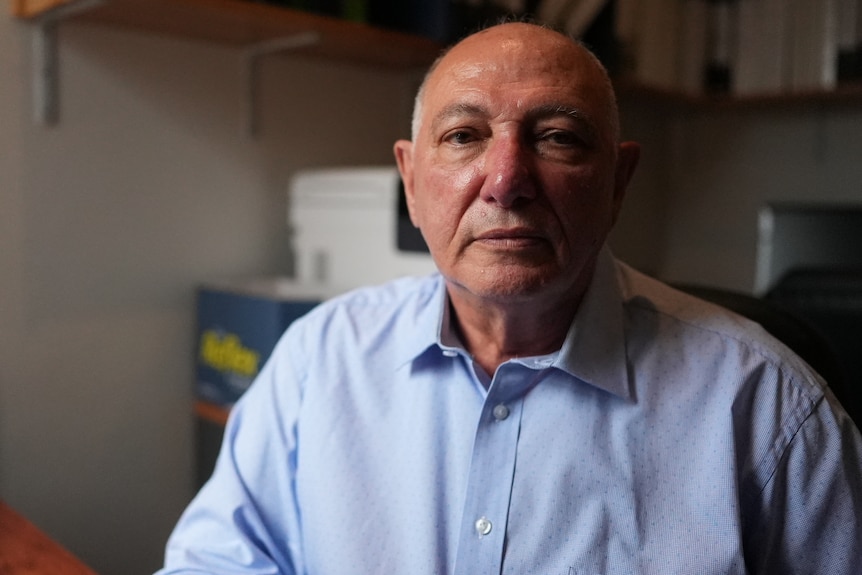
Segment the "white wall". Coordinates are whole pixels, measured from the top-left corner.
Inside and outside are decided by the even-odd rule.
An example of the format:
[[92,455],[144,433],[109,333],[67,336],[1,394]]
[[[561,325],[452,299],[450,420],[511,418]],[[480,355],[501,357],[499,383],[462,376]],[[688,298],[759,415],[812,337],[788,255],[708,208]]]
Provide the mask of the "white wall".
[[667,104],[651,105],[626,96],[621,106],[625,136],[643,143],[642,162],[628,195],[621,221],[611,240],[616,252],[639,268],[668,281],[721,287],[751,293],[754,287],[758,211],[769,202],[784,201],[850,203],[862,204],[862,102],[817,104],[800,102],[788,105],[721,108],[707,105],[677,107]]
[[721,111],[703,111],[677,116],[669,125],[669,133],[673,143],[669,163],[671,174],[666,233],[662,250],[664,259],[660,274],[669,279],[710,284],[748,292],[753,291],[757,233],[757,210],[769,202],[782,201],[862,203],[862,101],[852,106],[837,105],[821,107],[813,104],[781,109]]
[[665,236],[667,204],[670,194],[670,173],[668,161],[671,151],[672,139],[667,136],[668,117],[665,108],[646,106],[638,99],[621,98],[620,109],[623,138],[641,143],[641,155],[638,167],[627,191],[621,214],[609,241],[615,255],[640,270],[651,275],[658,275],[662,268],[663,258],[662,250]]
[[165,538],[192,492],[191,398],[195,285],[211,278],[290,272],[285,190],[290,173],[301,166],[391,163],[391,142],[406,133],[411,86],[405,75],[287,57],[267,58],[262,67],[261,137],[254,141],[240,134],[240,59],[238,51],[221,47],[75,24],[61,26],[61,121],[56,127],[37,126],[30,120],[30,29],[5,14],[0,18],[0,496],[104,575],[149,573],[160,564]]

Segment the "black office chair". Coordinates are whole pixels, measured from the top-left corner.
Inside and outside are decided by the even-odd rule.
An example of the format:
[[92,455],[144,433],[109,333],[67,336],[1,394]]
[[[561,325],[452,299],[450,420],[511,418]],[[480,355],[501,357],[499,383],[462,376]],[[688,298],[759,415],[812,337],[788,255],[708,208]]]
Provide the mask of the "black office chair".
[[[792,268],[764,295],[764,299],[779,305],[812,326],[822,335],[839,359],[842,378],[839,382],[843,389],[833,386],[836,394],[850,413],[862,417],[862,268],[818,267]],[[859,418],[855,418],[856,423],[861,427]]]
[[849,386],[838,354],[823,333],[810,323],[783,305],[776,302],[730,290],[691,284],[674,284],[675,288],[721,306],[760,324],[766,331],[789,347],[823,377],[834,394],[856,424],[860,426],[862,411],[852,390]]

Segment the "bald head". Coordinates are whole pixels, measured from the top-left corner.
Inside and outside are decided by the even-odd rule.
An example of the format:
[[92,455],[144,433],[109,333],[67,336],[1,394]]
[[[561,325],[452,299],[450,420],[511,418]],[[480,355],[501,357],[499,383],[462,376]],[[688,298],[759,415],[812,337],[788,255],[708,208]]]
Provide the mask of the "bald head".
[[425,79],[418,101],[413,141],[399,140],[393,145],[412,221],[421,231],[447,286],[454,307],[479,313],[489,304],[521,315],[527,302],[546,311],[568,308],[571,313],[590,280],[597,255],[616,219],[639,154],[637,144],[619,142],[614,94],[604,69],[587,49],[564,35],[530,23],[509,23],[488,28],[461,41],[440,58]]
[[599,98],[607,103],[606,118],[607,128],[613,141],[619,141],[619,119],[615,93],[607,71],[598,59],[582,43],[563,34],[542,26],[520,22],[511,22],[490,27],[469,36],[445,51],[429,68],[416,95],[411,126],[412,139],[416,140],[422,127],[425,98],[429,88],[439,82],[439,77],[452,72],[453,68],[465,70],[481,68],[496,64],[496,60],[504,54],[517,61],[520,66],[526,59],[531,66],[539,67],[564,63],[563,67],[572,82],[578,82],[599,93]]

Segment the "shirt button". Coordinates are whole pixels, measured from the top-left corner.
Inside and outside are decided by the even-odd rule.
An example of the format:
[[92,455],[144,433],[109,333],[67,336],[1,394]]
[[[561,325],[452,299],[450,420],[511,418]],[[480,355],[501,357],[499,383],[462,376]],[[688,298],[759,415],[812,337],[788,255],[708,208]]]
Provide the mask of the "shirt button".
[[493,410],[493,416],[499,421],[505,420],[509,415],[510,412],[507,406],[503,404],[498,404],[500,405],[495,406]]
[[482,517],[477,520],[475,524],[475,528],[477,532],[480,537],[487,535],[491,532],[492,528],[492,524],[486,517]]

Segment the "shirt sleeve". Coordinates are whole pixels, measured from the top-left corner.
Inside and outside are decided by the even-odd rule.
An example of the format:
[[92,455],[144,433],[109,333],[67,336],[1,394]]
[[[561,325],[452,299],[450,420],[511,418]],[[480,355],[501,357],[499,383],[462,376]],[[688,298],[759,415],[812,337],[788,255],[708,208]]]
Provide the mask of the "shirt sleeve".
[[288,343],[289,330],[279,343],[255,382],[232,409],[213,475],[186,509],[168,541],[164,567],[156,575],[293,575],[305,572],[300,551],[299,515],[295,495],[296,441],[296,424],[300,406],[301,362],[294,361],[296,345]]
[[747,546],[746,561],[752,573],[763,574],[805,573],[815,575],[857,575],[862,561],[862,474],[862,439],[858,430],[843,410],[827,392],[800,426],[779,458],[774,471],[760,493],[760,509],[750,525],[751,540]]

